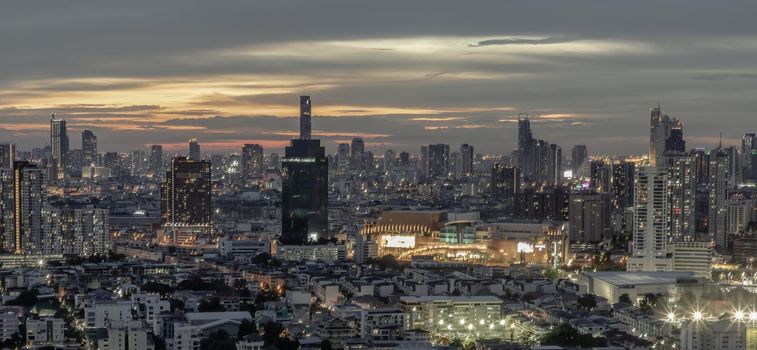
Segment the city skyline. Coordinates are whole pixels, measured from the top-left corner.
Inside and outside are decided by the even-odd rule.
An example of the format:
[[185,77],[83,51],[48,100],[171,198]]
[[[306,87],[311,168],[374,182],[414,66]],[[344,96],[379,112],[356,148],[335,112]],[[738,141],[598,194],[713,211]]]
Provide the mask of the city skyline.
[[[421,143],[471,144],[477,152],[506,154],[516,147],[517,114],[529,113],[536,133],[566,150],[577,144],[587,144],[590,153],[646,154],[648,109],[661,102],[663,112],[684,119],[687,143],[694,147],[715,148],[721,130],[725,145],[738,145],[753,116],[755,29],[749,23],[754,4],[732,4],[728,7],[705,1],[657,3],[636,2],[602,6],[589,1],[567,4],[482,2],[466,7],[449,2],[434,2],[435,12],[425,2],[405,6],[352,4],[343,2],[266,4],[224,3],[220,4],[182,3],[181,13],[168,13],[173,3],[149,4],[150,12],[138,3],[120,4],[118,8],[97,4],[47,4],[43,12],[33,4],[14,4],[0,14],[4,52],[0,77],[0,137],[24,150],[44,146],[51,112],[68,120],[72,146],[80,144],[79,133],[91,129],[98,138],[99,151],[125,151],[161,143],[167,152],[184,151],[188,138],[198,138],[205,152],[238,150],[247,142],[280,152],[296,136],[297,108],[292,102],[300,95],[314,96],[314,133],[333,154],[338,144],[361,136],[369,150],[417,150]],[[286,27],[289,20],[308,24],[307,29]],[[191,19],[214,25],[211,31]],[[103,31],[100,21],[110,23]]]

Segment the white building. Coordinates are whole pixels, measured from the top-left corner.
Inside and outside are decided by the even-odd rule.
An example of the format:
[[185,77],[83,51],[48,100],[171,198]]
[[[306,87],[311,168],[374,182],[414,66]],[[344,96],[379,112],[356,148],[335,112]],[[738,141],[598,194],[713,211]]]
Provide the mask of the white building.
[[503,333],[505,325],[501,310],[503,300],[494,296],[424,296],[420,297],[408,296],[401,296],[400,301],[400,306],[407,315],[407,324],[409,329],[420,329],[430,332],[432,336],[453,335],[463,337],[467,335],[474,336],[478,333],[481,338],[490,337],[500,337]]
[[154,350],[155,348],[153,341],[152,333],[148,332],[146,324],[141,320],[113,320],[107,322],[106,337],[97,340],[98,349],[105,350]]
[[7,311],[3,310],[5,311],[0,312],[0,342],[11,338],[14,334],[18,333],[20,323],[19,316],[18,312],[12,311]]
[[218,245],[218,253],[222,256],[232,258],[241,258],[258,255],[264,253],[271,254],[271,248],[270,241],[264,240],[238,240],[222,239]]
[[384,308],[380,309],[369,309],[361,310],[360,317],[360,335],[362,339],[383,340],[393,340],[399,337],[404,337],[405,332],[408,328],[406,320],[406,316],[403,310],[399,308]]
[[692,319],[683,322],[681,326],[681,333],[680,338],[681,350],[746,350],[757,349],[757,326],[752,322],[735,322],[730,319],[703,318],[698,320]]
[[636,172],[634,194],[634,223],[632,243],[633,247],[632,255],[627,261],[627,271],[670,271],[672,267],[672,260],[667,258],[667,243],[671,233],[670,218],[669,214],[670,204],[668,198],[668,173],[664,168],[648,167],[643,167]]
[[28,319],[26,322],[26,333],[27,345],[48,345],[61,344],[65,340],[64,333],[64,329],[65,321],[61,318],[57,318],[47,317],[49,318],[37,319]]
[[670,244],[670,249],[672,253],[673,265],[672,271],[692,271],[699,277],[711,279],[711,269],[713,252],[710,242],[674,242]]
[[579,285],[581,293],[591,293],[602,297],[613,303],[617,303],[621,295],[627,294],[632,301],[637,300],[647,294],[659,294],[673,298],[678,295],[678,286],[684,285],[698,284],[702,282],[701,278],[697,278],[695,272],[634,272],[612,271],[603,271],[599,272],[584,272],[579,275]]
[[91,300],[93,301],[84,306],[84,314],[85,326],[88,328],[106,328],[107,324],[107,321],[126,320],[130,320],[132,315],[132,308],[133,304],[131,301],[115,300]]

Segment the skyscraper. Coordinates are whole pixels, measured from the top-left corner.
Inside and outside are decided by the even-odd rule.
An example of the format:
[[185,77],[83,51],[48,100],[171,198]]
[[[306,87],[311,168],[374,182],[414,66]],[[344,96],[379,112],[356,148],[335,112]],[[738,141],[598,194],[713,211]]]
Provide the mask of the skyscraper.
[[570,194],[569,212],[569,239],[571,243],[588,244],[593,244],[598,243],[609,237],[609,233],[611,213],[611,198],[609,193],[576,192]]
[[742,178],[744,182],[751,181],[757,181],[757,136],[753,133],[746,133],[742,139],[741,151],[743,171],[742,172]]
[[530,126],[530,121],[527,114],[519,114],[518,121],[518,161],[517,165],[521,170],[525,181],[538,181],[538,176],[537,171],[539,163],[539,156],[537,153],[537,141],[534,140]]
[[152,145],[151,147],[150,154],[149,165],[151,173],[157,176],[161,176],[163,168],[163,156],[162,145]]
[[183,157],[176,157],[172,159],[171,168],[167,171],[165,180],[161,183],[161,217],[164,228],[170,234],[174,244],[192,244],[201,236],[209,234],[212,228],[211,195],[212,188],[211,179],[211,163],[207,161],[197,161]]
[[5,251],[20,254],[34,254],[46,252],[45,240],[43,238],[43,208],[46,202],[45,182],[46,178],[45,170],[25,161],[16,161],[12,169],[6,168],[0,169],[0,219],[0,224],[2,232],[2,247]]
[[449,146],[445,144],[433,144],[428,146],[428,173],[430,177],[443,177],[448,175],[449,151]]
[[391,171],[396,163],[397,163],[397,159],[396,155],[394,151],[390,149],[389,149],[385,151],[383,158],[383,167],[385,172]]
[[363,138],[353,138],[351,142],[351,169],[358,172],[364,170],[364,162],[365,144]]
[[98,165],[97,162],[98,153],[97,152],[97,138],[91,130],[83,130],[82,133],[82,148],[83,160],[82,165],[85,166]]
[[421,145],[420,148],[420,152],[418,166],[420,169],[421,175],[425,177],[429,176],[429,145]]
[[548,159],[547,174],[546,182],[551,185],[557,185],[561,184],[562,176],[562,154],[561,147],[555,144],[551,144],[549,147]]
[[727,220],[728,178],[728,156],[720,147],[711,152],[709,163],[708,200],[708,231],[710,238],[714,240],[716,244],[722,247],[727,247],[728,241],[726,224]]
[[589,167],[591,186],[595,191],[600,192],[610,192],[611,176],[611,171],[610,166],[605,163],[604,161],[596,159],[591,159]]
[[670,271],[672,267],[672,259],[667,259],[667,243],[670,237],[668,188],[667,190],[668,176],[667,172],[664,168],[648,167],[638,168],[635,179],[634,210],[634,223],[632,245],[632,255],[628,260],[627,271]]
[[474,147],[470,145],[466,144],[462,144],[460,148],[460,176],[471,176],[474,172],[473,165],[474,151]]
[[201,155],[200,145],[197,139],[193,138],[188,141],[188,158],[195,161],[198,161],[202,160]]
[[521,177],[520,170],[516,167],[507,166],[498,162],[492,169],[491,185],[492,195],[492,199],[496,201],[512,200],[515,194],[520,192],[521,182]]
[[650,110],[650,130],[649,153],[649,158],[650,164],[657,166],[661,165],[663,155],[667,147],[668,139],[671,135],[671,132],[674,128],[678,130],[671,142],[671,147],[675,150],[685,149],[685,145],[682,138],[682,125],[680,121],[677,117],[672,119],[667,115],[662,115],[659,104]]
[[304,244],[328,238],[328,162],[325,152],[325,148],[321,146],[319,140],[311,140],[310,110],[311,102],[309,96],[301,96],[300,101],[301,112],[300,139],[292,139],[289,147],[285,147],[285,156],[282,160],[282,234],[280,238],[282,244]]
[[56,118],[55,113],[52,113],[50,122],[51,142],[51,154],[49,176],[51,181],[63,180],[66,176],[66,156],[69,150],[69,139],[67,133],[66,120]]
[[15,159],[15,143],[0,143],[0,168],[13,168],[13,163]]
[[696,231],[696,188],[697,184],[696,173],[696,162],[695,158],[684,153],[672,151],[666,151],[663,160],[663,167],[667,169],[668,177],[668,194],[670,209],[669,208],[671,229],[670,233],[672,241],[693,241]]
[[611,190],[613,207],[617,209],[631,207],[633,204],[634,192],[634,185],[635,163],[625,160],[612,165],[612,173]]
[[262,145],[258,144],[244,144],[242,150],[242,170],[245,181],[252,178],[258,178],[263,176],[264,164],[264,151]]
[[310,96],[300,96],[300,140],[310,140],[312,131],[311,126],[311,111],[312,105]]
[[351,159],[350,148],[350,144],[346,143],[339,143],[336,156],[336,175],[341,176],[345,176],[350,174]]
[[586,145],[575,145],[572,149],[571,156],[572,172],[574,177],[579,176],[579,172],[581,167],[588,158],[588,154]]

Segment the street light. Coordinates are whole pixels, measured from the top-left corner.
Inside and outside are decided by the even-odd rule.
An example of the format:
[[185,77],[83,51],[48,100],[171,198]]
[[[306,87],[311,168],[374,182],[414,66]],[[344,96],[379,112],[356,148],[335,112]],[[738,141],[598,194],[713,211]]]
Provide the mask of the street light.
[[693,319],[696,321],[702,320],[703,319],[703,315],[701,311],[695,311],[692,315]]

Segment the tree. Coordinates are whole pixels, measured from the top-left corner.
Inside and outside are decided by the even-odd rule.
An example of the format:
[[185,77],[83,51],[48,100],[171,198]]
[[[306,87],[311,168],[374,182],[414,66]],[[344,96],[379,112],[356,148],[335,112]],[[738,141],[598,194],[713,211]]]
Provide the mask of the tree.
[[234,342],[226,331],[222,330],[219,330],[208,335],[207,339],[204,339],[201,343],[201,349],[214,350],[236,350],[236,346]]
[[35,288],[30,290],[25,290],[20,293],[16,299],[6,302],[6,305],[17,306],[31,307],[37,304],[38,298],[38,292]]
[[202,299],[198,306],[198,312],[207,312],[226,311],[222,304],[221,306],[220,298],[216,297],[212,297],[210,298],[206,298]]
[[320,348],[322,350],[333,350],[333,348],[331,342],[327,339],[323,339],[325,340],[322,340]]
[[257,333],[257,328],[254,322],[250,322],[252,321],[245,319],[240,323],[239,328],[239,330],[237,336],[238,340],[250,334]]
[[578,331],[569,324],[564,323],[557,326],[541,339],[541,345],[554,345],[566,347],[574,347],[578,346],[583,347],[593,347],[604,346],[606,342],[604,338],[596,338],[591,335],[580,334]]
[[454,338],[449,344],[449,346],[458,348],[459,349],[463,349],[464,347],[464,345],[461,339],[459,338]]
[[619,302],[624,303],[633,304],[633,303],[630,297],[626,292],[619,297]]
[[588,293],[584,295],[578,298],[577,302],[578,306],[585,309],[589,311],[598,305],[594,297],[594,295]]
[[140,287],[141,291],[151,293],[157,293],[164,297],[174,292],[173,288],[168,285],[162,283],[156,282],[147,282]]

